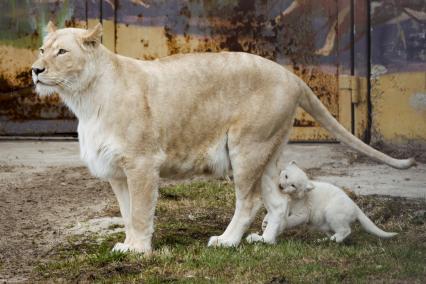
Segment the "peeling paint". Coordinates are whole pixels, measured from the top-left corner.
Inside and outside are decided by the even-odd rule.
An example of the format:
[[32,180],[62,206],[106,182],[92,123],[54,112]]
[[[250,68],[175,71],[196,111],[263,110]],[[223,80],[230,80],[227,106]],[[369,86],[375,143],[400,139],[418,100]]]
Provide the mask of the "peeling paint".
[[426,81],[426,72],[412,73],[387,74],[376,78],[372,86],[371,94],[372,106],[372,142],[377,143],[394,144],[407,143],[411,141],[426,141],[426,95],[425,91]]
[[376,65],[378,64],[371,66],[371,78],[374,79],[378,77],[387,73],[388,71],[386,67],[382,65]]
[[[426,111],[426,93],[416,93],[412,95],[411,96],[409,102],[412,108],[418,111]],[[424,122],[425,124],[426,122],[426,121]]]

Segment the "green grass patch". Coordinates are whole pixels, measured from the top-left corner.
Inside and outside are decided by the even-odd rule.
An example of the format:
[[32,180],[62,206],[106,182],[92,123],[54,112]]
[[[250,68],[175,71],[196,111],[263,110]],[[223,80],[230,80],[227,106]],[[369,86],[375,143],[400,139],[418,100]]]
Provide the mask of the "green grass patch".
[[[237,248],[210,248],[206,247],[209,236],[220,234],[224,230],[232,215],[234,204],[234,193],[232,184],[224,182],[196,182],[191,184],[166,187],[161,189],[157,211],[156,226],[154,241],[155,250],[152,255],[146,256],[135,254],[113,253],[111,249],[115,243],[124,239],[124,233],[115,233],[103,238],[95,235],[71,237],[67,243],[55,248],[47,260],[39,264],[33,274],[33,280],[40,281],[50,280],[72,282],[125,283],[291,283],[339,283],[343,282],[424,283],[426,276],[425,266],[426,248],[425,201],[375,196],[355,198],[357,202],[374,221],[383,229],[400,233],[396,238],[388,240],[381,240],[362,231],[358,225],[353,226],[353,234],[342,244],[316,241],[324,236],[317,232],[312,232],[303,227],[286,231],[275,246],[259,244],[252,245],[244,242]],[[254,223],[251,231],[259,230],[263,211]]]

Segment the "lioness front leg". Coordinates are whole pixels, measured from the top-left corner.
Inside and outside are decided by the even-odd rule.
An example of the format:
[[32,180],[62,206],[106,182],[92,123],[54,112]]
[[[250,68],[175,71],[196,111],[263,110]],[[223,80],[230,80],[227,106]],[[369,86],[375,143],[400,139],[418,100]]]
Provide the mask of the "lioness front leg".
[[126,238],[124,243],[115,244],[114,250],[123,251],[133,251],[143,253],[147,253],[151,252],[152,248],[151,242],[154,229],[153,222],[156,203],[158,194],[159,172],[154,160],[144,158],[133,164],[125,170],[129,192],[130,209],[128,230],[126,232]]
[[[111,179],[109,182],[116,197],[119,205],[121,215],[124,223],[126,236],[128,236],[129,225],[130,221],[130,200],[128,188],[127,181],[126,179]],[[121,244],[117,244],[118,247]]]

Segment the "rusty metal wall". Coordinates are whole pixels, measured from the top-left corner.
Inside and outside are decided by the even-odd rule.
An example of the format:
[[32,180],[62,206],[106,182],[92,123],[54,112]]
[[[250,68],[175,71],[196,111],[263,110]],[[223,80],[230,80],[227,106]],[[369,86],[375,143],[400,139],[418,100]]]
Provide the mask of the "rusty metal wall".
[[[107,19],[102,22],[110,26],[109,21],[115,21],[115,30],[110,30],[116,37],[114,45],[108,47],[120,54],[147,60],[178,53],[199,52],[213,52],[222,50],[241,51],[257,54],[277,62],[290,68],[307,82],[335,117],[339,119],[339,108],[345,106],[339,105],[338,74],[343,72],[343,67],[350,65],[349,58],[341,56],[340,52],[325,54],[317,54],[324,42],[332,23],[337,20],[338,1],[329,1],[325,5],[319,5],[314,1],[305,1],[295,9],[290,11],[292,1],[253,0],[237,1],[200,1],[174,0],[172,1],[134,1],[130,4],[125,1],[118,1],[106,15]],[[333,138],[305,113],[299,112],[295,124],[292,140],[307,140],[312,141],[329,140]],[[350,1],[339,1],[341,5],[349,5]],[[345,108],[350,108],[350,103]]]
[[373,1],[371,8],[371,60],[370,64],[371,74],[371,133],[372,143],[404,146],[410,147],[418,151],[426,149],[426,0],[401,0],[399,1]]
[[[105,28],[103,43],[112,50],[121,54],[147,60],[178,53],[227,50],[248,52],[260,55],[275,61],[292,69],[310,85],[335,117],[339,119],[339,111],[342,107],[342,100],[339,101],[338,78],[350,64],[347,51],[324,52],[321,48],[325,43],[328,34],[338,16],[338,10],[349,5],[350,0],[309,1],[298,1],[303,3],[294,9],[296,1],[256,0],[161,0],[153,1],[132,0],[128,1],[120,0],[55,1],[49,0],[11,1],[0,1],[0,9],[5,12],[0,16],[1,31],[0,42],[1,61],[0,66],[0,135],[36,135],[74,132],[76,125],[74,117],[61,103],[56,96],[42,99],[35,96],[32,90],[29,68],[36,55],[44,34],[44,27],[49,19],[56,21],[61,26],[92,26],[101,20]],[[296,119],[293,139],[304,140],[322,140],[332,138],[309,117],[301,112]]]
[[0,135],[22,135],[65,134],[75,133],[76,121],[71,112],[62,104],[57,96],[46,98],[37,97],[33,91],[30,67],[37,56],[40,45],[45,34],[45,26],[50,19],[55,21],[63,27],[75,26],[84,28],[86,24],[86,3],[82,1],[41,1],[5,0],[0,2],[0,60]]

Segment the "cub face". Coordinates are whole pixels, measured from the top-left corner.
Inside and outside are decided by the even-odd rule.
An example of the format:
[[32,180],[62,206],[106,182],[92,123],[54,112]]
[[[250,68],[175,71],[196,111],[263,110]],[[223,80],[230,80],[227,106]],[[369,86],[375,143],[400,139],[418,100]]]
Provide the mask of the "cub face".
[[288,165],[280,174],[279,184],[279,188],[285,193],[289,194],[296,198],[303,198],[306,193],[314,189],[314,185],[308,178],[305,172],[298,167],[294,161],[291,161]]

